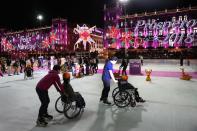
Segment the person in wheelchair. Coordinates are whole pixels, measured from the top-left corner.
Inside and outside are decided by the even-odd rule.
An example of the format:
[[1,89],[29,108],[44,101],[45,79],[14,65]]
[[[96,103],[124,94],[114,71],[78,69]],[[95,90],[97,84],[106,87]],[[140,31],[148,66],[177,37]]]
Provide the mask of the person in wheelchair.
[[61,94],[62,98],[62,101],[65,102],[69,99],[69,101],[76,101],[77,105],[79,108],[83,108],[85,107],[85,103],[84,99],[79,92],[74,92],[74,91],[70,83],[70,73],[66,72],[64,73],[63,74],[63,79],[64,83],[63,81],[64,92],[65,93]]
[[146,100],[142,99],[143,98],[139,96],[139,94],[138,89],[133,86],[133,85],[128,82],[128,76],[126,75],[122,75],[121,78],[120,80],[119,78],[118,85],[120,88],[120,89],[125,90],[134,90],[135,94],[135,98],[136,102],[139,102],[144,103],[145,101]]
[[24,72],[24,78],[26,79],[28,77],[33,77],[33,70],[30,64],[29,64],[25,67]]
[[63,73],[63,83],[64,91],[62,95],[63,96],[62,99],[64,102],[67,96],[69,99],[74,99],[74,95],[75,97],[74,93],[75,94],[73,89],[70,83],[70,74],[68,72],[64,72],[66,73]]

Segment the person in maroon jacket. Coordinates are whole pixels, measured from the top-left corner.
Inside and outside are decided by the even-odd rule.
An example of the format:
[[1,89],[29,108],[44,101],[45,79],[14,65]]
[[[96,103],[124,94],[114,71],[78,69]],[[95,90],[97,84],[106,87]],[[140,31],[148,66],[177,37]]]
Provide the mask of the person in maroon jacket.
[[53,68],[53,70],[49,71],[49,73],[41,79],[38,83],[36,87],[36,91],[38,95],[41,102],[41,106],[40,107],[37,121],[37,125],[40,126],[45,126],[49,123],[46,122],[53,119],[53,116],[49,115],[47,112],[48,105],[50,101],[48,93],[48,89],[52,86],[50,85],[54,85],[58,92],[62,93],[64,90],[64,89],[60,81],[60,78],[58,74],[60,73],[60,67],[59,65],[55,65]]

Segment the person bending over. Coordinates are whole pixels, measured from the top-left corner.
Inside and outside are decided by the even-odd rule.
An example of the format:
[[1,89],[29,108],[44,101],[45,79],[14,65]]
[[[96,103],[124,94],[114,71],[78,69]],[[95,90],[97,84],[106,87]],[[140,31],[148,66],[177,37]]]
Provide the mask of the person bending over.
[[47,110],[48,106],[48,105],[50,101],[48,93],[48,89],[52,86],[50,85],[54,85],[57,91],[62,93],[63,91],[64,93],[64,89],[61,84],[59,75],[58,75],[60,72],[60,67],[59,65],[55,65],[53,68],[53,70],[49,71],[49,73],[41,79],[38,83],[36,87],[36,91],[40,100],[41,104],[39,111],[37,122],[37,125],[40,126],[45,126],[49,123],[46,122],[53,119],[53,116],[48,114]]

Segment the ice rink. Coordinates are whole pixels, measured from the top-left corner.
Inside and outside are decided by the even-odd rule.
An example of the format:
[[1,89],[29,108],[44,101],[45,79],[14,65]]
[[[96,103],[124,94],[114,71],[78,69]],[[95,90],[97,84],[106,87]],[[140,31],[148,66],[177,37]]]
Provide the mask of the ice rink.
[[[29,80],[24,80],[23,74],[7,77],[9,76],[0,77],[0,131],[197,131],[197,78],[194,77],[192,80],[188,81],[180,80],[180,77],[169,77],[152,75],[152,82],[146,82],[145,80],[146,76],[142,75],[129,75],[129,82],[133,84],[139,90],[140,96],[144,98],[147,102],[138,104],[135,108],[130,107],[124,108],[119,108],[115,106],[108,106],[99,102],[100,95],[103,87],[101,79],[101,74],[96,74],[92,76],[88,76],[78,79],[71,80],[71,83],[75,91],[80,91],[86,102],[86,107],[84,112],[81,117],[71,120],[69,120],[62,114],[57,113],[54,106],[55,102],[59,95],[53,86],[49,91],[50,100],[51,100],[48,110],[48,112],[54,116],[54,120],[50,122],[48,126],[44,128],[40,127],[36,127],[36,121],[40,102],[36,93],[35,88],[37,82],[49,71],[45,70],[38,70],[34,72],[35,79]],[[142,72],[146,69],[152,69],[154,75],[154,71],[180,72],[180,66],[177,64],[159,64],[152,62],[153,63],[145,64],[142,68]],[[185,66],[186,71],[191,72],[195,75],[197,73],[196,64],[189,66]],[[112,82],[109,100],[112,101],[111,92],[118,85]],[[103,64],[99,64],[99,68],[103,68]],[[119,65],[116,65],[115,68],[118,69]]]

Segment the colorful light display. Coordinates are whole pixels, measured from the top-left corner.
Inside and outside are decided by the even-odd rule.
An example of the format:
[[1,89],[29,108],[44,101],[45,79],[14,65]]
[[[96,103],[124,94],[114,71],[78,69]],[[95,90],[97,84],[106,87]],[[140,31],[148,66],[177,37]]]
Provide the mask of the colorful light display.
[[[27,32],[13,34],[11,35],[7,35],[7,36],[2,38],[2,43],[5,43],[6,42],[13,46],[13,48],[11,49],[22,50],[33,50],[38,49],[43,47],[42,43],[46,43],[46,38],[48,41],[48,43],[52,43],[53,38],[50,37],[50,33],[35,31],[37,32],[31,32],[25,33]],[[3,48],[4,52],[5,51],[9,48]],[[44,46],[44,48],[48,47],[49,49],[49,46]],[[53,35],[52,37],[54,37]]]
[[[168,46],[177,47],[185,45],[183,46],[191,47],[191,43],[193,42],[196,35],[196,33],[192,31],[192,28],[197,25],[197,21],[194,19],[187,21],[178,21],[170,22],[172,21],[162,22],[156,22],[151,23],[144,20],[138,20],[136,24],[137,25],[131,26],[132,27],[127,29],[130,30],[125,33],[124,31],[119,31],[122,30],[115,27],[109,27],[109,37],[113,39],[113,43],[116,43],[117,47],[124,47],[128,48],[131,46],[135,48],[139,47],[141,44],[144,48],[148,48],[146,47],[151,44],[152,47],[156,48],[160,46],[167,48]],[[131,42],[134,40],[134,43]],[[125,47],[124,43],[125,44],[127,45]],[[184,30],[184,32],[182,31],[180,30]],[[160,34],[158,33],[161,32]]]
[[49,48],[53,49],[56,44],[67,45],[67,21],[64,19],[53,19],[52,22],[52,26],[33,29],[24,30],[16,32],[3,32],[0,37],[1,39],[1,51],[5,51],[5,52],[10,50],[23,51],[23,50],[28,51],[30,51],[37,50],[35,51],[49,49]]
[[[196,15],[197,9],[196,7],[187,9],[186,8],[178,10],[163,11],[146,13],[136,14],[124,16],[121,9],[118,4],[116,7],[103,10],[106,12],[104,13],[105,29],[104,44],[106,48],[111,47],[116,47],[117,49],[122,48],[135,48],[142,47],[146,48],[150,47],[154,48],[161,47],[167,48],[168,47],[173,47],[177,48],[181,46],[187,47],[196,46],[197,34],[197,19]],[[119,17],[114,17],[118,15]]]

